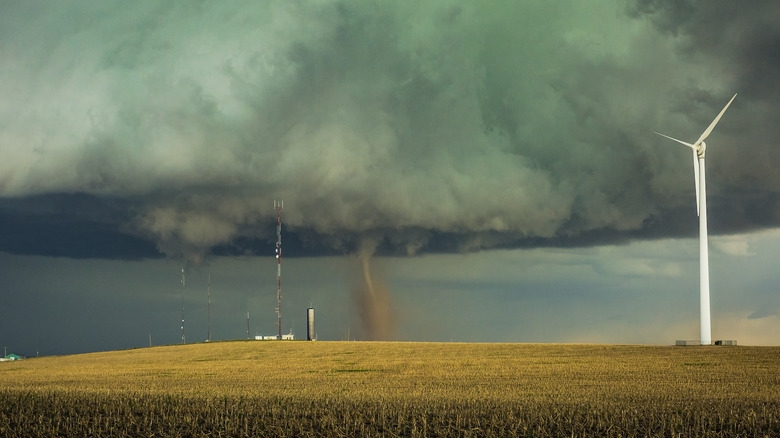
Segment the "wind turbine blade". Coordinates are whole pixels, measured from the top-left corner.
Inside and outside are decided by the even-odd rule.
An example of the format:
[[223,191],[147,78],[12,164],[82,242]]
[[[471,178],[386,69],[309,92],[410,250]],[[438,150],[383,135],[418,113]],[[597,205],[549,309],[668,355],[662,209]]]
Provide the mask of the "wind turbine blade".
[[702,134],[700,137],[694,144],[698,144],[707,138],[714,128],[722,116],[735,98],[737,94],[735,94],[713,121],[709,126]]
[[700,213],[700,180],[697,151],[694,148],[692,152],[693,154],[693,163],[695,183],[696,201],[697,215],[701,214]]
[[661,136],[679,143],[689,147],[693,149],[695,153],[695,148],[694,144],[692,144],[676,139],[660,133],[656,131],[653,132]]

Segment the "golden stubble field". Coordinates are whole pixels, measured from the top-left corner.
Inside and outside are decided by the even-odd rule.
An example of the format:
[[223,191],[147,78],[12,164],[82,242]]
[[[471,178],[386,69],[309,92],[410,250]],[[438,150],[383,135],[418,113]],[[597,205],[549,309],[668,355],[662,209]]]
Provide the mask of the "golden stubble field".
[[170,346],[68,356],[38,358],[0,364],[0,436],[501,436],[780,436],[780,347],[703,347],[523,344],[360,342],[235,341]]

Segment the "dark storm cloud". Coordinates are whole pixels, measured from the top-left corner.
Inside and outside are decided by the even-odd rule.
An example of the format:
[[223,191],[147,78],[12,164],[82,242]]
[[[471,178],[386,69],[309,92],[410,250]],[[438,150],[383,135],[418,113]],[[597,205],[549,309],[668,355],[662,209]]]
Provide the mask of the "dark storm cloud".
[[[164,254],[198,259],[208,252],[248,253],[274,237],[272,200],[285,199],[284,223],[300,252],[355,251],[365,238],[377,243],[378,252],[468,251],[496,247],[599,244],[627,239],[683,235],[695,229],[689,154],[651,134],[654,129],[682,138],[696,138],[735,91],[741,93],[710,139],[713,233],[778,225],[780,184],[774,122],[777,82],[771,73],[777,58],[777,30],[769,22],[774,3],[750,3],[736,9],[722,3],[605,2],[580,6],[567,2],[498,2],[489,6],[440,2],[259,2],[250,6],[205,2],[184,4],[140,1],[125,6],[114,3],[22,3],[3,6],[0,21],[0,195],[1,219],[25,236],[51,236],[51,246],[30,244],[31,238],[5,235],[0,250],[27,253],[67,253],[68,239],[90,241],[95,255],[145,257],[150,241]],[[80,195],[100,208],[53,212],[30,207]],[[61,217],[59,234],[47,225]]]
[[4,251],[19,254],[44,254],[57,257],[61,256],[79,258],[112,258],[135,259],[158,256],[154,243],[136,237],[121,229],[121,225],[130,219],[121,214],[126,207],[124,201],[114,206],[112,201],[106,199],[100,200],[90,196],[77,194],[75,195],[38,195],[21,198],[5,199],[0,200],[0,246]]
[[[715,176],[714,208],[720,216],[714,218],[718,231],[729,232],[777,226],[780,215],[780,175],[772,170],[780,160],[776,116],[780,99],[780,82],[776,73],[780,67],[780,32],[775,19],[780,13],[780,4],[772,1],[758,1],[742,4],[726,1],[701,2],[691,1],[638,0],[630,3],[627,9],[628,15],[638,19],[647,19],[660,31],[674,39],[675,55],[703,66],[708,70],[720,74],[742,102],[740,110],[728,115],[734,121],[717,127],[725,136],[724,146],[715,151],[710,163],[719,174]],[[702,113],[702,103],[715,109],[722,104],[704,87],[698,85],[687,88],[672,110],[681,116],[699,114],[696,118],[706,125],[707,113]]]
[[677,48],[681,55],[701,60],[712,57],[715,63],[732,71],[742,92],[755,93],[754,99],[761,100],[776,99],[780,86],[776,78],[776,72],[780,64],[780,31],[775,20],[780,12],[780,4],[770,0],[760,0],[744,4],[721,0],[708,2],[660,0],[636,0],[628,7],[629,15],[638,18],[648,18],[661,31],[675,36],[678,40]]

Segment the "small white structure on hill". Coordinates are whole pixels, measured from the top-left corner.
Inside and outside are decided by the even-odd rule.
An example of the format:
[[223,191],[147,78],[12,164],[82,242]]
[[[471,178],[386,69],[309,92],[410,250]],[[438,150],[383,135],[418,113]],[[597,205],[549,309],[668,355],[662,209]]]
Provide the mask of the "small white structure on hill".
[[286,334],[282,334],[281,337],[277,335],[257,335],[255,336],[255,340],[294,340],[294,336],[291,329],[290,333]]

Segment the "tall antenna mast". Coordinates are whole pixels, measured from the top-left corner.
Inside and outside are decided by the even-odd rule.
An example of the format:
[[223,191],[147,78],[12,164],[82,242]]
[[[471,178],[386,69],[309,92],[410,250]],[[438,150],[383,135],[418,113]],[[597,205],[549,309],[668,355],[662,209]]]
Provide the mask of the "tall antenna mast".
[[185,324],[184,311],[184,292],[186,287],[186,283],[185,270],[182,266],[181,273],[181,282],[182,286],[181,299],[181,334],[182,344],[186,343],[184,324]]
[[282,330],[281,307],[282,294],[281,291],[281,253],[282,255],[281,246],[281,214],[283,207],[283,201],[274,201],[274,208],[276,212],[277,224],[277,237],[276,248],[277,270],[277,305],[276,309],[277,317],[277,326],[278,330],[277,339],[282,340]]
[[211,280],[211,276],[209,273],[208,280],[207,294],[208,298],[208,311],[207,316],[208,320],[207,341],[210,342],[211,340],[211,336],[210,311],[211,305],[210,290]]

